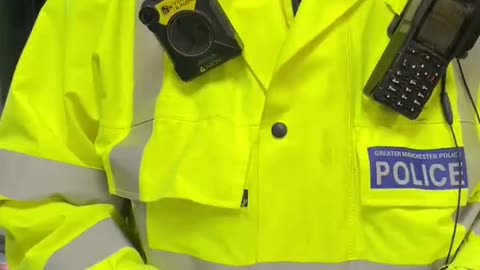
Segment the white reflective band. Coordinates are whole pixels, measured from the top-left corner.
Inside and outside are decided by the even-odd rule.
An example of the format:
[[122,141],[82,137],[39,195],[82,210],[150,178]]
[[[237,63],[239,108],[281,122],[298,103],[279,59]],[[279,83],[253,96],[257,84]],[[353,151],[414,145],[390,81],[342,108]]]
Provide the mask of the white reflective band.
[[[157,97],[163,84],[163,71],[164,51],[152,32],[136,17],[135,22],[134,61],[134,125],[152,120],[154,115]],[[144,0],[136,0],[136,14],[138,15]]]
[[46,265],[45,270],[83,270],[96,264],[106,259],[121,249],[124,248],[133,246],[120,229],[118,225],[111,219],[107,219],[97,224],[51,256]]
[[236,266],[229,266],[211,263],[194,258],[190,256],[164,252],[152,251],[148,263],[162,270],[247,270],[427,270],[438,269],[442,266],[441,261],[431,265],[420,266],[404,265],[396,265],[380,264],[364,261],[354,261],[339,263],[328,264],[324,263],[265,263],[249,266],[240,267]]
[[39,200],[49,198],[55,196],[59,196],[73,204],[82,205],[90,203],[105,203],[116,204],[120,203],[120,198],[111,196],[108,191],[108,185],[106,177],[103,171],[75,166],[63,163],[38,158],[8,151],[0,150],[0,195],[16,200],[25,201]]
[[[117,194],[123,197],[131,199],[138,199],[139,193],[139,172],[140,164],[145,146],[151,134],[156,101],[162,85],[163,67],[163,50],[153,34],[141,23],[139,19],[135,20],[134,80],[135,84],[134,95],[134,118],[133,127],[128,136],[118,145],[111,151],[110,160],[113,176],[115,183]],[[142,4],[143,0],[136,0],[136,14],[138,14]]]
[[476,221],[472,227],[472,230],[474,234],[480,237],[480,214]]
[[[474,233],[480,236],[480,203],[473,203],[461,208],[460,211],[458,223],[463,226],[464,226],[467,231],[470,230],[474,231]],[[455,212],[451,218],[455,219],[456,213]]]
[[114,177],[116,188],[116,194],[125,198],[135,200],[139,200],[139,172],[144,148],[150,137],[153,126],[153,121],[149,121],[132,128],[128,136],[110,152],[110,162],[112,169],[112,173]]

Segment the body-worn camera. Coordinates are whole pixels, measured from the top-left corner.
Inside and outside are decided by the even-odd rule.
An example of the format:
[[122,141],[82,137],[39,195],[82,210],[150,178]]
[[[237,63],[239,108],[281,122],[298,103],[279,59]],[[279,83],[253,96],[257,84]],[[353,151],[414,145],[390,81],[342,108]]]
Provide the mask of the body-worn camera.
[[474,45],[480,34],[480,0],[410,0],[400,16],[395,17],[389,28],[391,40],[365,86],[364,93],[371,96],[377,101],[413,120],[418,117],[444,74],[449,63],[455,58],[465,57],[468,52]]
[[216,0],[148,0],[143,3],[139,16],[141,20],[157,38],[171,60],[179,77],[184,81],[189,81],[242,54],[242,45],[232,25]]

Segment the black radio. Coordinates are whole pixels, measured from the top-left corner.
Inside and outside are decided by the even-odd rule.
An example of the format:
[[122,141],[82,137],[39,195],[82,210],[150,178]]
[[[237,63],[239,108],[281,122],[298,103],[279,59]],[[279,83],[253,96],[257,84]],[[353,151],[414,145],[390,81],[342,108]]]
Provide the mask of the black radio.
[[241,42],[232,25],[216,0],[147,0],[143,4],[139,15],[140,19],[155,35],[171,60],[179,77],[184,81],[189,81],[242,54]]
[[465,57],[467,53],[474,45],[480,33],[480,0],[410,0],[401,15],[395,17],[389,28],[390,42],[365,86],[364,92],[383,104],[411,119],[416,119],[431,96],[433,91],[444,74],[449,63],[455,58]]

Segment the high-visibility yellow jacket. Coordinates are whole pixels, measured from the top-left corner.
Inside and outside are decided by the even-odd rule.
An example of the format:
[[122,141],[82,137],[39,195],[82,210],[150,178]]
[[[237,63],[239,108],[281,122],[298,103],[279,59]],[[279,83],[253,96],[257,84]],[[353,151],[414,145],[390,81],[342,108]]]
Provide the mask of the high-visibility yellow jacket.
[[[457,185],[462,182],[459,218],[448,269],[480,269],[480,129],[471,103],[452,66],[449,70],[447,88],[454,117],[453,127],[459,148],[455,148],[451,130],[443,117],[438,88],[418,120],[411,121],[377,103],[362,93],[363,88],[389,41],[386,30],[395,12],[401,12],[406,0],[344,0],[326,1],[304,0],[294,19],[290,0],[218,0],[244,43],[243,55],[188,83],[181,82],[153,35],[139,21],[137,14],[142,1],[90,0],[49,0],[42,10],[18,65],[0,126],[0,227],[7,232],[7,258],[12,270],[62,269],[259,270],[418,270],[437,269],[445,264],[454,228],[458,196]],[[470,74],[470,88],[478,90],[478,77]]]

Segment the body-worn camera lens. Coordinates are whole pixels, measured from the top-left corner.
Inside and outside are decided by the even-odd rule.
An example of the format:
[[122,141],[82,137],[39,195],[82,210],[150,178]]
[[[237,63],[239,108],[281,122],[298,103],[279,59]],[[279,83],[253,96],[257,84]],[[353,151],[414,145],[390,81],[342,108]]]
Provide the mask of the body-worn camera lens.
[[213,31],[209,22],[203,15],[195,12],[184,12],[178,14],[172,21],[168,29],[168,34],[171,45],[181,54],[191,56],[200,54],[206,51],[212,43],[214,38]]
[[242,54],[242,43],[232,24],[218,2],[220,0],[144,0],[139,17],[160,43],[166,55],[171,61],[178,76],[183,82],[188,82],[220,66]]

